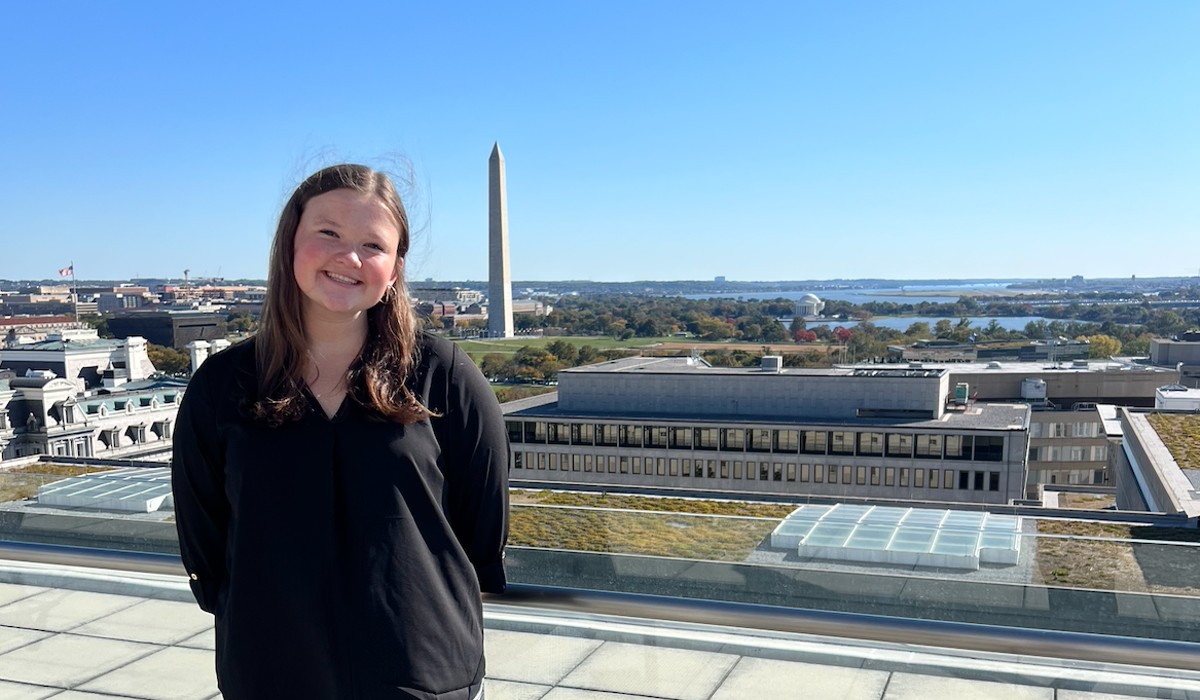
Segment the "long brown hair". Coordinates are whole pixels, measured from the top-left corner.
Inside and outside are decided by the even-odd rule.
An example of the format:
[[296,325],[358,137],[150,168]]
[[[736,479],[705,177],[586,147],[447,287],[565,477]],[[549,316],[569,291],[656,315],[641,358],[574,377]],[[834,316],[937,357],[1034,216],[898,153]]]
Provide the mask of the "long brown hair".
[[333,190],[348,189],[377,198],[394,216],[399,232],[395,286],[378,304],[367,310],[368,332],[359,363],[353,363],[346,379],[347,390],[354,400],[389,420],[407,424],[431,416],[405,383],[416,361],[417,327],[407,292],[402,262],[409,249],[409,225],[406,210],[389,176],[362,165],[344,164],[327,167],[309,176],[295,190],[281,212],[272,247],[266,296],[255,342],[258,392],[252,408],[254,415],[274,427],[301,417],[307,406],[302,393],[305,385],[302,374],[307,345],[301,311],[302,295],[294,275],[294,238],[305,206],[312,198]]

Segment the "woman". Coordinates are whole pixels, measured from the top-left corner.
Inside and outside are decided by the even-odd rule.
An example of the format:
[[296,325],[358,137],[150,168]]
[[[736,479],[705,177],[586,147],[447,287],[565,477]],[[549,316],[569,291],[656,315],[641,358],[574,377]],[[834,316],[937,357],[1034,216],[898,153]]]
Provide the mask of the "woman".
[[257,336],[208,359],[194,374],[179,412],[174,438],[173,489],[181,552],[199,606],[216,616],[216,675],[225,700],[282,698],[470,700],[481,695],[484,669],[480,591],[504,590],[503,550],[507,531],[507,434],[490,385],[454,345],[416,330],[402,275],[410,235],[405,210],[389,178],[361,165],[339,165],[314,173],[297,188],[281,214],[272,249],[267,294]]

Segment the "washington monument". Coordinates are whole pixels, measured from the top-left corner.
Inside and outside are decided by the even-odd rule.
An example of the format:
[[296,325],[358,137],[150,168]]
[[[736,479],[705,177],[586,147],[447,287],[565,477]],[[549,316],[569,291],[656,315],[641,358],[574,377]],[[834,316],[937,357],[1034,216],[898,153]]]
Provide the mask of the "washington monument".
[[512,337],[514,333],[512,306],[512,293],[508,245],[508,228],[504,158],[497,142],[489,159],[489,242],[488,333],[490,337]]

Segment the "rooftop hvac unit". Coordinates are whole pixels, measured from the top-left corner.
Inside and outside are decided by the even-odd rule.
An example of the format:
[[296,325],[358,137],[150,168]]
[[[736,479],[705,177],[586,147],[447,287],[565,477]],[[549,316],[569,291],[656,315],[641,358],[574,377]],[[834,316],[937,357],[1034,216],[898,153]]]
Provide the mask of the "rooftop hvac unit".
[[783,367],[783,358],[779,355],[763,355],[761,362],[761,370],[765,372],[780,372]]
[[964,382],[960,382],[955,384],[954,395],[954,403],[957,405],[966,405],[969,400],[969,384]]
[[1039,378],[1027,378],[1022,381],[1021,390],[1021,398],[1026,400],[1035,401],[1044,401],[1047,397],[1046,382]]

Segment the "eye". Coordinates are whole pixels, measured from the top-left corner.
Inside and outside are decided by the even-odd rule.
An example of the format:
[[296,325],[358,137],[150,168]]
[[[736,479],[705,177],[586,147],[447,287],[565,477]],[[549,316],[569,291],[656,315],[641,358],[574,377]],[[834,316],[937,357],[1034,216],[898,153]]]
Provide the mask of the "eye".
[[380,244],[376,243],[369,243],[365,246],[379,252],[385,252],[385,249]]
[[318,231],[320,235],[336,238],[338,237],[338,234],[334,231],[327,229],[322,229]]

